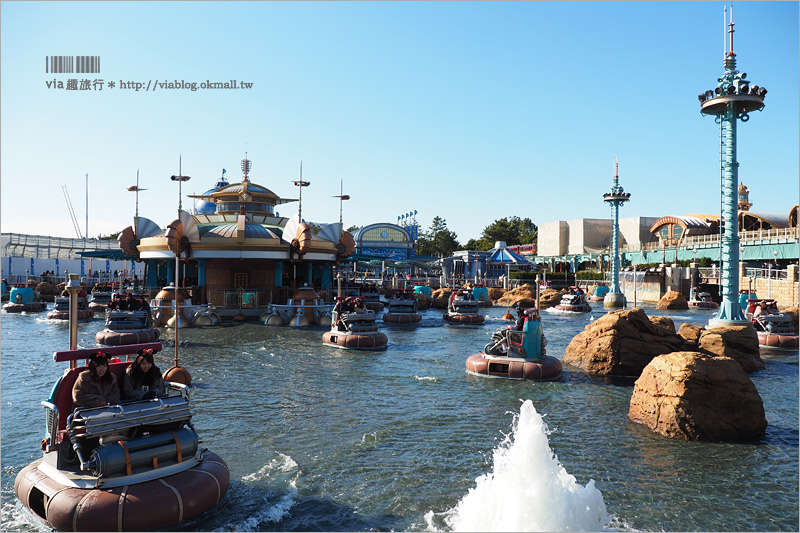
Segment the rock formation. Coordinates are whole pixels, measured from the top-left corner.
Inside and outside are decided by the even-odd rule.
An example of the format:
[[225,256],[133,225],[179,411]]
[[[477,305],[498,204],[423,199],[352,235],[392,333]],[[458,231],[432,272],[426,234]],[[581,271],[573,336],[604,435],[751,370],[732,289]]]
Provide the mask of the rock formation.
[[682,294],[676,291],[668,291],[660,300],[656,306],[656,309],[663,310],[670,309],[674,310],[676,309],[680,310],[684,309],[688,309],[688,301]]
[[680,350],[686,347],[684,339],[673,331],[652,322],[641,308],[636,308],[631,310],[621,310],[608,313],[590,324],[570,342],[566,349],[563,361],[591,373],[603,375],[626,376],[639,376],[646,365],[656,356]]
[[697,350],[700,337],[705,330],[704,326],[698,326],[687,323],[682,323],[677,333],[687,341],[693,350]]
[[673,321],[671,318],[662,316],[653,316],[648,318],[652,323],[660,326],[665,328],[674,333],[676,332],[675,326]]
[[629,408],[629,419],[665,436],[677,439],[699,441],[736,441],[757,439],[765,434],[767,424],[762,400],[752,382],[740,364],[729,357],[708,355],[695,352],[674,352],[656,357],[648,364],[635,384]]
[[739,362],[747,373],[762,369],[766,366],[760,356],[757,336],[754,329],[748,325],[739,326],[721,327],[704,330],[700,335],[698,343],[698,351],[711,355],[731,358]]

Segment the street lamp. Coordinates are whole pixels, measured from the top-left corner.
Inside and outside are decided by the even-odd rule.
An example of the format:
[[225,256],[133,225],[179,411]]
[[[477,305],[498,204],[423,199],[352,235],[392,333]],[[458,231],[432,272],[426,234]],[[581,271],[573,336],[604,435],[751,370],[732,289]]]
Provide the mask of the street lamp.
[[302,181],[302,162],[301,160],[300,169],[300,179],[296,181],[292,181],[294,185],[300,188],[298,204],[298,216],[299,220],[298,223],[302,222],[302,188],[310,185],[310,181]]

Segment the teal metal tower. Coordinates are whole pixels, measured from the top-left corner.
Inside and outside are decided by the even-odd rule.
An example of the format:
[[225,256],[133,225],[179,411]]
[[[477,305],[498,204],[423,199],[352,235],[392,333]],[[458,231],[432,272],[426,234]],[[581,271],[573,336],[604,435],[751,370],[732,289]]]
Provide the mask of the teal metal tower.
[[610,261],[611,267],[611,275],[609,291],[605,296],[603,302],[604,307],[616,308],[625,306],[625,297],[620,289],[619,284],[620,259],[619,254],[619,207],[630,199],[630,193],[625,193],[623,187],[619,186],[618,171],[618,164],[615,160],[615,174],[612,187],[610,192],[603,195],[604,201],[610,203],[612,212],[611,243],[611,254],[613,259]]
[[730,325],[740,325],[747,322],[739,305],[739,279],[738,275],[739,255],[738,214],[738,163],[736,159],[737,135],[737,120],[748,122],[750,112],[763,109],[766,89],[753,84],[746,79],[746,74],[736,70],[736,56],[733,50],[734,25],[731,18],[727,24],[729,37],[726,41],[726,53],[724,59],[725,72],[718,80],[718,86],[713,90],[708,90],[698,96],[701,106],[701,115],[714,115],[716,123],[720,125],[721,145],[721,172],[722,220],[723,234],[721,238],[722,282],[722,300],[717,317],[709,321],[709,326],[714,327]]

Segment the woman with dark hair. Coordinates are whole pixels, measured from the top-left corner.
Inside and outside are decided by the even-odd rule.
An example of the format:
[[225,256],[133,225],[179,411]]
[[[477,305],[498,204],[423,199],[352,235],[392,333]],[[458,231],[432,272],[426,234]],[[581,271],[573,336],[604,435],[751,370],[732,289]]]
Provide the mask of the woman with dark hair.
[[87,370],[80,373],[73,387],[72,394],[73,403],[77,407],[100,407],[108,405],[118,404],[120,400],[120,392],[116,378],[109,370],[109,355],[101,351],[91,355]]
[[153,349],[140,349],[134,362],[127,369],[124,376],[123,392],[126,399],[145,400],[155,398],[166,393],[165,386],[159,368],[154,364],[153,353]]

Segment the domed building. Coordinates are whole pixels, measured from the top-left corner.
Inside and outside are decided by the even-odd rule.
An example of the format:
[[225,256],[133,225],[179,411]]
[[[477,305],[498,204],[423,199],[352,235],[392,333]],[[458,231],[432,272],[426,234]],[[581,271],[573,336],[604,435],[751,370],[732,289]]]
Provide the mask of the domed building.
[[216,183],[214,187],[210,189],[198,197],[195,202],[194,209],[194,214],[204,214],[202,215],[214,214],[216,210],[216,205],[211,201],[202,198],[206,197],[225,186],[229,185],[229,182],[225,179],[224,175],[227,171],[223,168],[222,175]]
[[120,247],[126,252],[147,262],[146,287],[161,287],[175,280],[175,253],[180,257],[179,285],[190,289],[193,304],[212,303],[222,317],[231,317],[241,313],[249,317],[259,317],[270,303],[283,304],[294,289],[307,284],[319,290],[332,289],[332,266],[353,252],[351,234],[341,231],[338,223],[325,225],[318,235],[312,235],[307,224],[299,220],[299,216],[280,217],[274,208],[278,205],[299,200],[291,198],[282,198],[266,187],[250,182],[249,175],[251,162],[246,159],[242,162],[243,177],[241,182],[229,184],[222,179],[205,194],[188,196],[195,199],[195,215],[184,211],[159,234],[120,240]]

